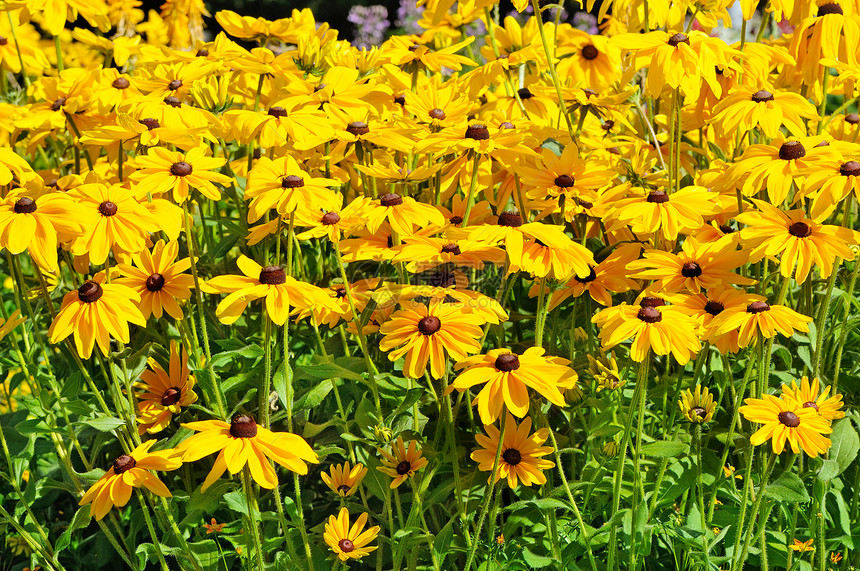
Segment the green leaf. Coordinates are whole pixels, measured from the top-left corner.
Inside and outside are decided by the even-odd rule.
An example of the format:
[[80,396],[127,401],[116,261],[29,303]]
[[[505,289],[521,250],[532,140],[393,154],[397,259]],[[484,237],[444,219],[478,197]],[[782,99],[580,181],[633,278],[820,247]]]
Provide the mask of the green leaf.
[[324,399],[332,390],[332,385],[330,380],[323,380],[304,394],[294,402],[293,408],[293,412],[297,412],[302,410],[309,409],[319,406]]
[[795,503],[799,503],[806,502],[810,500],[808,493],[802,481],[798,475],[792,472],[784,472],[773,482],[768,485],[765,489],[765,494],[778,502]]
[[234,491],[223,495],[223,497],[228,508],[232,510],[247,516],[248,514],[248,506],[246,497],[244,493],[240,491]]
[[[342,378],[357,381],[362,381],[363,379],[360,374],[342,366],[331,357],[325,358],[314,357],[315,363],[307,365],[297,366],[296,370],[307,377],[321,379]],[[336,361],[342,361],[341,358]]]
[[832,445],[828,452],[828,460],[832,460],[836,462],[839,469],[836,475],[840,474],[852,464],[856,458],[860,449],[860,438],[850,419],[845,418],[834,422],[831,437]]
[[76,530],[85,527],[89,524],[91,518],[90,509],[92,504],[86,504],[77,510],[70,523],[68,528],[63,533],[55,544],[55,551],[58,552],[66,548],[70,543],[72,533]]
[[433,549],[441,566],[442,562],[443,563],[446,556],[449,551],[450,545],[453,539],[453,519],[451,519],[437,534],[433,543]]
[[82,374],[78,371],[76,371],[67,377],[64,382],[60,394],[61,397],[70,399],[80,395],[83,384],[83,379]]
[[216,542],[211,539],[195,542],[189,542],[188,545],[197,560],[205,569],[214,568],[218,565],[219,559],[219,552]]
[[226,481],[218,481],[208,488],[206,492],[202,492],[199,488],[194,491],[190,497],[186,506],[186,510],[188,513],[199,510],[207,514],[215,512],[219,506],[220,500],[234,485]]
[[82,421],[85,424],[102,432],[109,432],[125,424],[123,420],[115,417],[99,417],[94,419],[89,419]]
[[550,149],[555,155],[560,157],[564,150],[564,146],[558,141],[552,138],[548,138],[541,144],[541,148]]
[[689,446],[685,443],[677,441],[657,441],[642,446],[641,453],[646,456],[665,458],[677,457],[685,453],[689,450]]
[[818,479],[825,482],[829,481],[838,476],[841,471],[838,464],[835,460],[825,459],[822,464],[822,465],[817,474]]
[[550,557],[543,556],[534,553],[526,547],[524,547],[522,553],[524,561],[532,568],[543,568],[550,565],[555,561]]

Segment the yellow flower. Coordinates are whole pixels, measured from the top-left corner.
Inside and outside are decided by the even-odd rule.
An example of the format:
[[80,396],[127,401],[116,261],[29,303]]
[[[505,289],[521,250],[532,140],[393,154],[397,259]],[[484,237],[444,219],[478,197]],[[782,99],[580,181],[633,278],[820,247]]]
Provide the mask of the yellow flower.
[[367,545],[376,538],[379,532],[379,526],[374,526],[364,530],[368,517],[368,513],[362,513],[350,528],[349,521],[349,514],[348,509],[344,507],[340,511],[337,517],[330,516],[325,526],[324,539],[331,549],[337,556],[339,560],[345,562],[351,559],[356,560],[376,550],[378,546]]
[[695,392],[688,389],[682,393],[681,399],[677,402],[682,413],[688,421],[695,423],[706,423],[712,419],[716,406],[713,397],[707,388],[704,388],[700,385],[696,385]]
[[137,194],[149,193],[159,195],[172,190],[173,200],[180,204],[187,200],[191,189],[195,189],[208,198],[217,201],[220,197],[220,191],[213,183],[228,185],[232,180],[229,176],[211,171],[226,164],[226,159],[207,157],[205,147],[195,147],[186,154],[157,147],[152,147],[146,156],[140,156],[135,160],[140,169],[131,176],[131,180],[137,183],[135,190]]
[[83,207],[63,193],[52,193],[37,197],[11,195],[0,202],[0,247],[6,247],[11,254],[18,254],[27,250],[35,263],[44,270],[50,272],[58,270],[57,247],[60,242],[65,242],[80,234],[84,229],[87,218]]
[[271,431],[257,424],[253,418],[245,414],[236,414],[229,424],[219,420],[202,421],[182,424],[181,426],[199,432],[180,443],[176,448],[176,453],[181,455],[183,462],[192,462],[218,451],[215,462],[201,488],[203,493],[228,469],[231,475],[238,473],[247,465],[253,478],[262,488],[273,489],[278,483],[278,479],[269,459],[298,474],[307,474],[308,468],[305,462],[315,463],[319,461],[317,455],[303,438],[292,433]]
[[475,400],[483,424],[490,425],[501,415],[504,408],[514,415],[521,418],[527,415],[530,403],[527,389],[531,388],[556,406],[565,407],[565,401],[561,390],[573,388],[577,380],[577,374],[569,365],[569,361],[560,357],[544,356],[543,348],[531,347],[520,356],[505,349],[490,350],[487,354],[466,358],[457,362],[455,369],[462,370],[449,389],[463,391],[477,385],[483,385]]
[[132,488],[144,486],[154,494],[164,497],[172,497],[170,491],[150,470],[170,471],[179,468],[182,463],[175,455],[175,451],[171,449],[153,452],[149,451],[156,441],[151,440],[141,444],[130,453],[119,456],[105,474],[89,488],[80,501],[78,505],[92,504],[92,513],[96,520],[101,520],[113,506],[121,507],[127,504],[131,496]]
[[73,333],[79,356],[84,359],[89,359],[96,342],[104,356],[110,353],[110,336],[125,344],[130,341],[128,322],[145,327],[146,321],[136,305],[139,300],[138,294],[126,286],[114,283],[102,283],[105,277],[102,273],[97,276],[95,281],[86,281],[75,291],[69,292],[64,296],[60,310],[49,328],[48,335],[50,343],[58,343]]
[[351,468],[349,462],[345,462],[344,464],[332,465],[330,469],[330,474],[325,472],[321,472],[321,478],[330,489],[341,497],[349,497],[357,491],[360,484],[367,472],[367,468],[361,464],[357,464]]
[[423,457],[416,441],[410,441],[407,448],[403,441],[402,437],[398,437],[397,441],[393,445],[391,454],[382,449],[377,450],[383,457],[381,464],[383,464],[376,469],[394,478],[390,485],[391,489],[397,488],[407,479],[411,477],[428,463],[427,459]]
[[803,332],[808,332],[808,323],[813,321],[810,317],[804,316],[785,306],[779,305],[771,305],[763,300],[756,300],[743,307],[743,305],[727,308],[714,318],[711,324],[711,333],[718,336],[723,335],[731,331],[738,331],[738,343],[740,347],[746,347],[760,333],[766,338],[774,337],[778,332],[787,337],[792,336],[795,330]]
[[816,550],[813,546],[813,540],[812,538],[804,542],[802,542],[795,538],[793,544],[789,546],[793,551],[800,552],[810,552]]
[[700,327],[696,321],[674,306],[659,305],[655,307],[651,303],[640,305],[625,304],[601,310],[592,320],[600,326],[600,338],[604,348],[610,348],[633,336],[633,341],[630,351],[631,358],[638,362],[643,361],[649,352],[658,355],[667,355],[671,352],[681,366],[700,350],[700,343],[697,335]]
[[207,534],[219,532],[223,531],[226,524],[221,523],[221,524],[217,523],[216,519],[213,517],[210,524],[204,524],[204,526],[207,530]]
[[477,434],[476,440],[480,447],[472,451],[471,458],[479,464],[478,468],[482,471],[493,471],[500,437],[502,439],[501,454],[495,474],[489,477],[488,481],[495,482],[506,477],[510,488],[516,488],[519,482],[527,486],[534,484],[542,485],[546,483],[546,478],[542,471],[554,467],[556,463],[542,458],[553,452],[553,447],[542,446],[549,436],[549,428],[542,428],[531,434],[532,422],[528,416],[521,424],[517,424],[513,417],[508,413],[505,424],[504,437],[500,436],[500,429],[490,425],[483,426],[488,436]]
[[140,376],[144,392],[138,395],[139,402],[138,429],[141,435],[145,432],[152,434],[159,432],[167,427],[174,414],[180,413],[182,408],[197,402],[197,394],[193,391],[195,381],[188,368],[188,354],[184,347],[180,355],[177,342],[171,339],[170,350],[169,373],[151,356],[148,360],[149,369],[142,372]]
[[757,446],[772,438],[773,453],[778,454],[783,452],[787,441],[793,452],[798,454],[801,450],[811,457],[815,457],[826,452],[831,446],[831,440],[824,435],[833,432],[829,422],[822,417],[813,408],[806,408],[792,398],[780,398],[764,393],[761,399],[747,398],[744,405],[738,410],[749,421],[764,425],[750,437],[751,445]]
[[26,318],[21,317],[21,311],[17,309],[11,313],[7,319],[0,318],[0,341],[15,329],[19,325],[25,322]]
[[160,319],[165,312],[178,321],[183,318],[183,312],[177,301],[184,301],[190,298],[190,290],[193,286],[193,276],[185,273],[191,265],[190,257],[175,261],[179,251],[179,244],[175,241],[167,243],[160,241],[155,244],[152,252],[146,249],[133,256],[135,267],[122,263],[117,266],[125,277],[116,278],[115,283],[126,285],[135,290],[140,296],[140,309],[146,319],[153,315]]
[[819,396],[819,381],[816,377],[811,384],[807,377],[803,375],[799,387],[796,380],[792,380],[790,388],[786,383],[781,386],[782,394],[787,398],[791,398],[800,403],[805,408],[811,408],[817,411],[820,416],[829,421],[845,417],[845,412],[838,410],[843,407],[842,395],[838,394],[828,397],[831,387],[827,385]]

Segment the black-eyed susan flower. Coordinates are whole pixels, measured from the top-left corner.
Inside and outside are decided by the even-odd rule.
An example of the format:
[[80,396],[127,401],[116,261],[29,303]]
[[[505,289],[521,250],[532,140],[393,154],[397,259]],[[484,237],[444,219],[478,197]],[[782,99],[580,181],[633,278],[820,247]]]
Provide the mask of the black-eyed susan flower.
[[722,99],[713,110],[714,115],[710,122],[717,126],[719,131],[733,135],[757,128],[769,138],[776,138],[780,133],[779,128],[784,125],[793,136],[806,136],[807,130],[803,120],[817,118],[817,111],[811,103],[799,94],[775,89],[769,85],[762,88],[738,86]]
[[288,216],[299,208],[312,209],[331,202],[334,196],[329,187],[340,186],[336,180],[313,176],[304,170],[293,156],[287,155],[274,160],[264,157],[257,161],[249,174],[245,196],[252,199],[248,214],[249,223],[260,219],[272,209],[276,209],[281,216]]
[[183,312],[179,304],[190,298],[193,285],[193,277],[185,272],[190,268],[191,262],[190,257],[175,261],[179,251],[179,244],[175,241],[166,243],[158,241],[151,252],[147,249],[133,255],[134,266],[122,263],[117,266],[124,276],[116,279],[115,283],[125,285],[135,290],[140,296],[139,308],[147,320],[152,315],[160,319],[165,312],[176,320],[183,319]]
[[320,477],[330,489],[341,497],[348,497],[354,494],[358,489],[361,482],[367,473],[367,468],[363,465],[358,463],[351,467],[348,461],[343,464],[333,464],[330,469],[330,473],[322,472]]
[[146,156],[141,156],[136,159],[139,170],[131,176],[131,180],[137,183],[136,193],[150,193],[155,196],[171,191],[174,202],[181,203],[187,200],[191,189],[195,189],[208,198],[216,200],[220,197],[220,191],[214,183],[228,185],[231,181],[231,177],[213,171],[227,163],[225,158],[206,157],[206,147],[196,147],[185,153],[169,150],[159,147],[153,147]]
[[10,253],[17,254],[27,250],[35,263],[45,271],[56,271],[58,267],[57,247],[60,242],[68,241],[83,231],[87,218],[83,207],[63,193],[53,193],[33,198],[33,197],[11,194],[0,202],[0,247],[6,248]]
[[193,462],[218,451],[215,462],[201,488],[204,493],[227,469],[232,476],[247,466],[253,479],[263,488],[271,489],[278,485],[277,475],[269,461],[269,459],[292,471],[303,475],[308,473],[307,463],[318,463],[318,456],[304,439],[297,435],[286,432],[273,432],[256,423],[252,417],[246,414],[236,414],[229,423],[218,420],[199,421],[181,425],[199,433],[183,441],[176,448],[176,453],[181,455],[182,462]]
[[675,240],[679,233],[689,233],[700,228],[704,223],[704,216],[717,213],[719,209],[717,202],[718,194],[697,186],[690,186],[673,193],[667,193],[662,190],[645,191],[645,189],[635,189],[634,196],[622,199],[612,204],[605,218],[607,231],[613,231],[628,225],[635,234],[652,234],[659,231],[666,240]]
[[603,357],[596,359],[591,355],[587,355],[589,362],[589,366],[588,371],[595,381],[595,391],[599,392],[604,389],[611,390],[619,389],[626,384],[618,367],[617,361],[613,352],[610,358]]
[[176,458],[174,449],[150,452],[150,450],[157,440],[150,440],[138,446],[128,454],[120,455],[100,479],[88,489],[80,501],[79,505],[91,504],[92,513],[96,520],[104,518],[113,506],[121,507],[127,505],[134,487],[145,487],[154,494],[164,497],[173,496],[168,489],[150,470],[169,471],[179,468],[183,462]]
[[694,423],[706,423],[712,419],[716,406],[713,397],[707,388],[697,384],[694,391],[688,389],[683,392],[678,402],[678,405],[681,412],[688,421]]
[[417,201],[413,198],[393,193],[387,193],[367,206],[366,215],[366,224],[369,231],[375,233],[387,221],[393,230],[403,237],[410,236],[414,233],[414,226],[424,227],[432,224],[441,228],[445,225],[445,219],[441,212],[432,206]]
[[829,421],[846,417],[845,413],[840,410],[843,406],[842,395],[836,394],[829,396],[832,386],[826,386],[819,395],[820,386],[817,377],[810,382],[807,376],[802,376],[799,386],[796,380],[792,380],[791,385],[783,384],[781,388],[782,394],[787,398],[791,398],[798,402],[805,408],[811,408],[817,411],[820,416]]
[[[591,266],[591,270],[587,276],[582,277],[575,275],[552,294],[549,307],[552,310],[569,297],[579,297],[587,292],[593,300],[605,306],[612,306],[612,293],[622,293],[639,287],[639,283],[629,277],[626,268],[627,264],[638,258],[641,248],[640,244],[623,244],[615,248],[609,256],[596,265]],[[534,286],[530,289],[530,296],[537,296],[537,291]]]
[[152,356],[147,360],[149,368],[141,373],[140,387],[144,391],[138,394],[138,405],[139,413],[137,418],[139,434],[146,432],[154,434],[166,428],[174,414],[178,414],[182,409],[198,401],[194,391],[195,381],[188,367],[189,355],[184,347],[180,353],[177,342],[171,340],[168,373]]
[[161,230],[161,223],[142,203],[138,201],[132,191],[120,185],[109,186],[101,183],[82,184],[73,191],[80,203],[87,213],[87,226],[72,245],[72,253],[76,255],[88,255],[90,262],[97,265],[105,262],[111,249],[130,254],[139,252],[145,248],[147,234]]
[[59,311],[50,326],[48,336],[51,343],[58,343],[72,334],[80,357],[86,359],[92,354],[93,347],[97,343],[103,355],[110,354],[110,336],[123,343],[129,343],[129,322],[145,327],[146,321],[137,306],[139,295],[129,287],[114,283],[103,283],[104,277],[103,273],[96,276],[95,281],[86,281],[75,291],[67,293],[64,297]]
[[[542,471],[556,466],[554,462],[542,458],[554,451],[552,447],[543,445],[549,436],[549,428],[541,428],[531,434],[532,422],[528,416],[520,424],[508,413],[502,438],[501,454],[495,474],[491,474],[488,480],[494,483],[506,477],[509,487],[516,488],[520,482],[528,487],[534,484],[542,485],[546,483],[546,478]],[[484,425],[487,436],[477,433],[476,438],[479,447],[471,453],[471,459],[479,463],[479,470],[492,472],[495,463],[501,431],[493,425]]]
[[394,247],[395,254],[394,262],[408,262],[406,267],[409,272],[421,272],[433,269],[443,264],[452,263],[456,266],[464,266],[483,270],[485,263],[500,265],[505,262],[505,252],[499,248],[470,240],[456,240],[441,238],[420,236],[416,235],[406,239],[403,245]]
[[646,250],[644,259],[631,262],[627,266],[630,278],[650,280],[657,280],[652,285],[668,292],[686,290],[692,293],[698,293],[703,289],[710,289],[726,284],[754,284],[756,281],[736,274],[732,271],[747,262],[748,254],[744,251],[736,249],[736,241],[730,240],[701,244],[693,237],[687,237],[683,242],[681,251],[676,254],[661,250]]
[[748,421],[763,425],[750,438],[751,445],[757,446],[771,439],[774,454],[782,453],[787,441],[793,453],[804,452],[811,457],[815,457],[826,452],[831,447],[831,440],[824,435],[832,433],[830,423],[811,407],[806,407],[792,398],[780,398],[764,393],[760,399],[750,398],[745,399],[745,405],[738,409]]
[[740,234],[743,245],[750,250],[750,261],[755,262],[765,257],[780,255],[780,273],[787,278],[793,274],[798,283],[805,282],[813,267],[818,268],[821,278],[828,278],[833,270],[834,261],[839,257],[849,260],[854,259],[854,253],[850,246],[860,243],[860,234],[850,229],[839,226],[821,224],[817,221],[807,218],[802,209],[783,211],[764,201],[752,199],[759,211],[749,211],[736,216],[737,220],[747,225]]
[[860,201],[860,163],[856,160],[845,160],[839,157],[826,156],[815,161],[815,166],[810,169],[802,186],[801,191],[803,196],[812,198],[809,213],[810,217],[817,220],[821,220],[830,215],[841,202],[853,192]]
[[21,313],[18,308],[9,315],[8,319],[4,319],[0,316],[0,341],[18,326],[26,321],[26,319],[21,317]]
[[685,296],[674,306],[698,320],[705,329],[702,339],[714,345],[723,354],[736,353],[739,349],[739,331],[733,329],[717,334],[713,324],[716,317],[727,310],[743,310],[754,301],[765,301],[764,297],[729,287],[718,286],[710,289],[705,293]]
[[244,275],[230,275],[218,276],[207,281],[205,285],[201,284],[201,289],[209,293],[229,293],[216,307],[216,315],[222,323],[230,324],[235,322],[242,314],[250,301],[264,298],[269,318],[278,325],[283,325],[293,308],[307,308],[315,304],[333,307],[330,298],[322,289],[286,275],[284,268],[277,266],[261,266],[244,255],[237,260],[237,264]]
[[626,303],[602,310],[591,320],[600,326],[600,338],[604,347],[608,349],[632,337],[633,341],[629,354],[633,360],[640,362],[644,360],[649,351],[657,355],[667,355],[671,353],[679,364],[683,365],[701,349],[698,334],[700,327],[696,321],[675,307],[662,305],[628,305]]
[[454,368],[461,371],[450,388],[463,391],[477,385],[483,385],[473,404],[477,404],[482,423],[489,425],[499,418],[505,408],[514,415],[521,418],[527,415],[529,408],[529,397],[527,388],[531,388],[556,406],[565,407],[563,391],[574,387],[578,377],[575,371],[569,366],[570,362],[563,358],[544,355],[544,349],[536,346],[526,350],[521,356],[505,349],[490,350],[486,355],[479,355],[458,361]]
[[404,443],[402,437],[398,437],[395,443],[393,443],[391,453],[383,449],[378,450],[382,456],[381,465],[376,469],[393,478],[389,488],[396,488],[422,468],[429,462],[423,456],[417,442],[413,440],[408,443],[408,447]]
[[349,521],[349,514],[348,509],[344,507],[340,511],[337,517],[330,516],[325,526],[324,539],[331,549],[337,556],[340,561],[357,560],[377,549],[378,546],[367,545],[376,538],[380,530],[379,526],[374,526],[364,530],[368,517],[368,513],[362,513],[350,528]]
[[392,362],[405,355],[403,373],[410,378],[420,378],[427,369],[429,363],[431,377],[441,378],[446,372],[448,355],[457,360],[464,359],[470,353],[475,353],[480,350],[481,326],[484,322],[479,315],[466,313],[456,304],[451,305],[430,302],[427,306],[419,305],[399,310],[392,314],[390,320],[382,324],[380,331],[383,337],[379,344],[380,349],[390,352],[388,356]]
[[733,330],[738,330],[738,342],[740,347],[746,347],[760,333],[766,338],[774,337],[778,332],[787,337],[791,336],[795,330],[808,333],[808,323],[813,322],[812,318],[803,315],[785,306],[779,305],[772,305],[763,300],[757,300],[746,305],[727,308],[715,317],[711,325],[712,332],[717,335],[722,335]]

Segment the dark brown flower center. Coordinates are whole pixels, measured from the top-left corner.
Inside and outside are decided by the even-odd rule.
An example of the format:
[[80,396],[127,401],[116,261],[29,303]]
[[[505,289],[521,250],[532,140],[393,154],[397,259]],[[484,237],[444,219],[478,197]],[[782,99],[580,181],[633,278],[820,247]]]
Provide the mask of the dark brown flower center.
[[730,234],[736,232],[736,230],[731,226],[727,224],[724,224],[719,226],[720,231],[724,233],[725,234]]
[[163,394],[161,400],[162,406],[170,406],[176,403],[180,400],[181,394],[181,390],[177,387],[171,387],[166,390]]
[[519,451],[513,448],[509,448],[502,453],[502,459],[508,464],[514,466],[518,465],[522,461],[522,457]]
[[616,123],[612,120],[606,120],[601,126],[602,130],[608,131],[612,129]]
[[856,113],[851,113],[846,115],[845,116],[845,121],[850,124],[853,125],[857,125],[860,121],[860,114]]
[[351,487],[345,484],[341,484],[343,485],[338,486],[337,490],[342,493],[347,494],[351,489]]
[[93,303],[102,297],[103,291],[101,285],[96,282],[87,280],[78,289],[78,296],[80,301],[86,303]]
[[836,14],[843,15],[843,10],[838,3],[827,3],[818,7],[818,17],[831,14]]
[[724,309],[724,305],[720,302],[712,300],[708,301],[704,307],[704,311],[711,315],[715,316],[721,313]]
[[702,275],[702,270],[700,266],[695,262],[690,261],[686,263],[682,266],[681,273],[685,278],[691,278],[698,277]]
[[431,335],[437,332],[441,329],[441,322],[439,318],[435,316],[427,316],[420,320],[417,327],[420,333],[426,336]]
[[295,175],[287,175],[282,179],[281,184],[282,188],[298,188],[304,186],[304,182],[302,177]]
[[346,131],[355,136],[360,136],[369,133],[369,127],[366,123],[359,121],[354,121],[356,122],[349,123],[346,128]]
[[64,97],[60,97],[52,103],[51,108],[52,111],[58,111],[66,102],[66,98]]
[[461,251],[459,245],[454,243],[450,243],[442,246],[441,251],[443,253],[450,253],[456,255],[460,255]]
[[581,54],[585,59],[589,60],[593,60],[597,58],[599,54],[598,50],[593,44],[588,44],[581,49]]
[[690,40],[685,34],[681,33],[676,33],[669,38],[667,43],[671,46],[676,48],[679,44],[684,43],[690,46]]
[[819,409],[818,405],[814,402],[810,401],[808,401],[802,404],[803,408],[812,408],[818,411]]
[[402,94],[394,98],[395,103],[400,105],[403,106],[405,105],[405,98]]
[[778,414],[778,419],[780,423],[786,426],[792,428],[797,428],[800,424],[800,420],[794,412],[788,411],[783,411]]
[[148,291],[155,292],[160,291],[164,287],[165,283],[165,279],[163,275],[159,273],[154,273],[147,278],[145,284]]
[[642,321],[648,323],[656,323],[662,321],[662,313],[654,307],[643,307],[637,312],[637,317]]
[[516,370],[520,368],[520,364],[518,355],[511,353],[506,353],[498,356],[494,363],[494,367],[498,370],[504,372],[508,372]]
[[169,90],[175,91],[176,90],[180,88],[183,84],[182,80],[178,79],[173,79],[175,80],[170,81],[167,86]]
[[805,147],[798,141],[787,141],[780,147],[778,155],[781,160],[794,160],[802,158],[806,155]]
[[380,205],[387,207],[391,207],[401,205],[403,204],[403,200],[401,196],[395,193],[390,193],[383,195],[380,199]]
[[431,119],[438,120],[442,120],[446,119],[446,113],[441,109],[437,108],[433,108],[428,113]]
[[181,108],[182,104],[180,99],[174,96],[169,96],[164,98],[163,102],[168,105],[175,108]]
[[582,278],[577,275],[573,275],[577,282],[582,283],[589,283],[595,280],[597,276],[596,277],[595,267],[589,266],[590,271],[587,277]]
[[498,225],[502,226],[511,227],[518,227],[522,226],[523,222],[522,218],[520,214],[516,212],[509,211],[507,212],[503,212],[499,215],[498,220]]
[[773,94],[765,90],[759,90],[752,95],[751,100],[758,103],[770,101],[774,101],[774,97]]
[[462,224],[463,220],[462,216],[455,215],[450,218],[450,223],[454,225],[458,225]]
[[690,409],[690,411],[698,417],[703,419],[706,415],[706,411],[704,408],[700,407],[697,406]]
[[279,106],[275,106],[268,109],[267,114],[271,116],[278,117],[287,117],[287,112],[285,108]]
[[534,96],[528,88],[524,87],[519,89],[518,89],[517,93],[521,100],[522,99],[528,99]]
[[184,161],[180,161],[173,164],[170,169],[170,173],[175,176],[184,177],[190,175],[193,171],[192,165]]
[[667,193],[661,190],[655,190],[648,194],[646,201],[650,203],[655,203],[660,204],[665,203],[669,201],[669,197]]
[[13,208],[15,213],[20,214],[27,214],[35,212],[37,209],[36,201],[29,197],[22,197],[16,201]]
[[791,235],[800,238],[804,238],[810,236],[812,233],[812,229],[809,225],[804,222],[794,222],[789,226],[788,230]]
[[129,80],[123,77],[119,77],[111,82],[112,87],[122,90],[126,89],[131,86]]
[[409,461],[404,460],[398,464],[396,468],[396,472],[401,475],[404,475],[410,472],[411,468],[411,465]]
[[763,301],[754,301],[747,306],[747,313],[755,314],[770,310],[770,307],[768,303]]
[[135,467],[136,461],[131,456],[127,455],[122,455],[115,459],[112,466],[114,470],[115,474],[119,475]]
[[100,204],[98,208],[99,213],[105,216],[112,216],[118,213],[118,208],[116,204],[111,201],[105,201]]
[[336,298],[343,298],[347,296],[347,291],[345,287],[344,286],[340,286],[335,290],[335,294]]
[[587,98],[591,98],[593,96],[597,96],[597,92],[594,90],[590,88],[583,88],[582,90],[585,94]]
[[341,551],[345,553],[351,553],[354,549],[354,543],[350,539],[344,538],[339,541],[338,545]]
[[231,419],[231,425],[229,431],[231,435],[236,438],[252,438],[256,436],[258,431],[257,424],[253,418],[246,414],[238,414]]
[[514,124],[510,122],[507,121],[500,123],[499,128],[502,129],[510,130],[516,128]]
[[153,118],[146,118],[138,121],[138,122],[146,126],[148,130],[152,130],[161,126],[157,119]]
[[259,283],[267,285],[278,285],[286,283],[286,274],[284,269],[279,266],[267,266],[262,268],[259,277]]
[[567,174],[562,174],[554,179],[554,184],[561,188],[568,188],[574,186],[575,183],[574,178]]
[[474,124],[467,127],[464,137],[476,140],[486,140],[490,138],[489,130],[485,125],[481,124]]
[[196,57],[206,57],[210,55],[210,53],[208,49],[202,48],[195,53]]
[[665,306],[666,304],[665,300],[661,298],[651,296],[647,296],[642,298],[640,302],[640,307],[648,307],[652,308]]
[[840,174],[844,176],[855,176],[860,177],[860,162],[854,161],[853,160],[845,163],[840,167]]
[[333,225],[338,223],[342,219],[337,212],[331,211],[327,212],[322,216],[321,221],[323,225]]
[[0,36],[0,46],[4,46],[8,44],[8,40],[6,37]]

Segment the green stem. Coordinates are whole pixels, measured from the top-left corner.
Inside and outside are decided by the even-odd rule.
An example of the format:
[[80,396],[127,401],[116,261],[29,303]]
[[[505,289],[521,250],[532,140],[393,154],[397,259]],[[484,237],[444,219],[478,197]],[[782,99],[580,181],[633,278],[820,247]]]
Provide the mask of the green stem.
[[[259,532],[259,518],[255,516],[255,512],[259,517],[260,513],[257,503],[256,494],[251,482],[250,471],[247,464],[243,467],[243,490],[246,496],[248,511],[248,527],[250,527],[254,546],[257,557],[257,565],[258,571],[264,571],[264,560]],[[249,552],[249,561],[252,556]]]
[[560,108],[565,119],[568,131],[570,136],[573,141],[577,140],[575,136],[574,128],[569,115],[567,112],[565,103],[556,69],[554,56],[551,52],[544,28],[540,4],[538,0],[531,0],[531,4],[533,9],[544,51],[548,64],[553,84],[555,88]]
[[463,216],[463,221],[460,226],[463,228],[467,227],[470,216],[470,214],[475,202],[475,194],[479,172],[481,155],[473,150],[474,156],[472,165],[473,169],[468,193],[466,209]]
[[[742,570],[745,562],[754,533],[753,532],[756,524],[760,519],[760,524],[763,528],[766,524],[763,517],[762,506],[763,506],[764,492],[766,486],[777,455],[771,452],[757,492],[752,511],[754,515],[750,520],[749,525],[744,536],[744,544],[739,558],[735,559],[732,566],[732,571],[735,571],[735,565],[739,565],[737,571]],[[738,529],[738,538],[742,535],[740,526]],[[752,487],[751,482],[747,486]]]
[[497,473],[500,461],[504,439],[505,426],[507,418],[507,414],[503,413],[500,420],[499,437],[492,471],[489,477],[485,490],[484,502],[475,531],[475,539],[468,554],[466,565],[464,569],[467,571],[471,570],[479,541],[481,531],[491,501],[494,497],[498,501],[496,492]]
[[162,567],[163,571],[171,571],[162,552],[158,534],[155,529],[150,515],[149,510],[142,493],[139,489],[135,489],[143,513],[147,528],[148,528],[157,557]]

